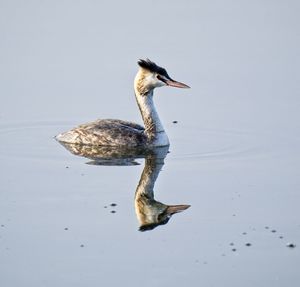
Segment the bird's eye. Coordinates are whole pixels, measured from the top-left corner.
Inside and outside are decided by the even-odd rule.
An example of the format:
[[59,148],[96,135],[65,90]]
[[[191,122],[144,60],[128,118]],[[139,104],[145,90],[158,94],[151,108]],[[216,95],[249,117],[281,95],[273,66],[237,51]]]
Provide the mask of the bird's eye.
[[157,79],[165,83],[166,83],[166,79],[165,81],[164,77],[162,77],[162,76],[158,74],[157,77]]

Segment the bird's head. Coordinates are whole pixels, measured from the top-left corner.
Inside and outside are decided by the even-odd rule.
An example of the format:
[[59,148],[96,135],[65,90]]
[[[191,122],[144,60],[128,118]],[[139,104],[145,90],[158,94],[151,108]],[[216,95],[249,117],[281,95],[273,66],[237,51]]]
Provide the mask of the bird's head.
[[145,94],[157,87],[168,86],[180,88],[190,88],[189,86],[183,83],[174,80],[170,77],[165,69],[157,65],[153,62],[148,59],[145,60],[141,59],[138,62],[140,69],[135,79],[135,86],[139,93]]

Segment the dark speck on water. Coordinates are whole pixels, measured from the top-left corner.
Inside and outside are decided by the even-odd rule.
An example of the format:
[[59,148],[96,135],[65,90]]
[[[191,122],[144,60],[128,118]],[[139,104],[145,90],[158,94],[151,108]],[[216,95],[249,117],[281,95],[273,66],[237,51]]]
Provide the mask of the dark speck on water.
[[234,243],[232,242],[228,245],[233,246],[234,246]]
[[116,206],[118,205],[115,203],[112,203],[109,205],[113,207]]
[[174,119],[173,123],[176,124],[179,122],[175,120]]
[[84,244],[81,244],[80,247],[84,247]]
[[269,229],[268,225],[267,227],[266,225],[265,229]]
[[249,247],[249,246],[253,245],[250,243],[246,243],[245,245]]
[[290,248],[294,248],[297,246],[293,243],[287,243],[286,246]]
[[277,231],[273,229],[271,232],[274,233],[278,232]]
[[116,211],[114,210],[112,210],[111,213],[116,213]]
[[283,236],[279,236],[280,240],[281,239],[285,238]]
[[2,224],[1,227],[2,227],[6,226]]
[[68,230],[67,226],[65,229],[64,227],[64,230]]
[[238,249],[235,248],[233,248],[232,251],[234,252]]
[[244,232],[241,234],[245,235],[248,233]]

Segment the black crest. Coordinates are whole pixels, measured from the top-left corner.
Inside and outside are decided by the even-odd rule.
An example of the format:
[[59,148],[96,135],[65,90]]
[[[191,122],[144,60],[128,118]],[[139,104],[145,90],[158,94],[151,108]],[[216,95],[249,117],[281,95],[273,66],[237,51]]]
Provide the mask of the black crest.
[[170,78],[166,70],[163,68],[157,65],[153,62],[151,60],[147,59],[145,60],[141,59],[138,61],[138,65],[143,68],[151,72],[159,74],[164,76],[168,78]]

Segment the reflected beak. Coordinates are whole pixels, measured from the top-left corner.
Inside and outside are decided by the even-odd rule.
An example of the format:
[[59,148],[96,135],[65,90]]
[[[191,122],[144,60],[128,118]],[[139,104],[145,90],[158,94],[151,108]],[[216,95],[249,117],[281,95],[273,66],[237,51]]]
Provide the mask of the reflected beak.
[[173,214],[181,212],[184,210],[188,209],[191,206],[189,205],[169,205],[167,208],[166,213],[167,211],[167,214],[173,215]]
[[183,83],[179,82],[178,82],[174,80],[172,80],[168,79],[164,82],[169,86],[180,88],[191,88],[187,85]]

